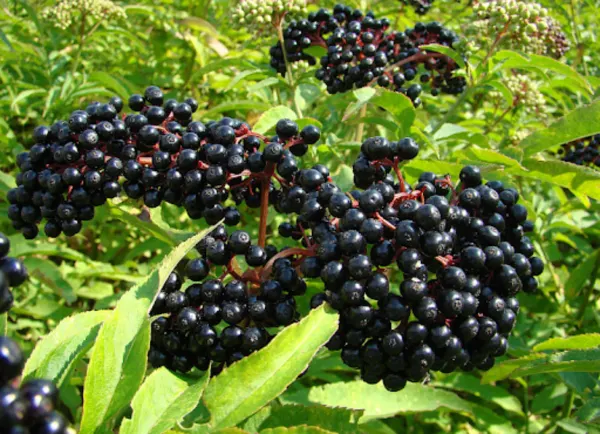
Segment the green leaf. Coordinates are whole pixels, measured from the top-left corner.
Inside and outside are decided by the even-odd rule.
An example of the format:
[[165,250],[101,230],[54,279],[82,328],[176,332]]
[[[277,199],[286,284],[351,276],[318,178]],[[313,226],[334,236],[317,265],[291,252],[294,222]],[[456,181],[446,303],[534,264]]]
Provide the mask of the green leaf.
[[194,409],[200,400],[209,378],[208,373],[200,378],[191,378],[170,372],[165,368],[160,368],[148,376],[133,398],[131,405],[133,412],[131,419],[124,420],[119,433],[126,434],[160,434],[170,429],[188,413]]
[[536,392],[536,393],[531,402],[531,411],[535,414],[547,413],[561,406],[564,402],[568,389],[566,385],[562,383],[556,383],[548,386]]
[[382,88],[378,88],[375,96],[370,100],[373,104],[386,110],[391,113],[401,129],[400,136],[404,136],[408,135],[416,116],[416,111],[410,99],[401,93],[395,92]]
[[440,53],[454,60],[461,68],[465,68],[465,63],[464,59],[461,54],[456,51],[450,47],[438,44],[427,44],[421,45],[419,47],[420,50],[426,50],[435,52]]
[[507,50],[501,50],[494,55],[494,59],[502,62],[502,69],[530,69],[549,70],[561,74],[570,79],[577,82],[582,88],[587,89],[591,94],[591,89],[585,78],[580,75],[577,71],[564,63],[552,58],[540,55],[532,54],[525,56],[515,52]]
[[450,410],[467,413],[471,412],[470,404],[453,393],[448,391],[413,383],[407,383],[406,387],[400,392],[389,392],[381,385],[370,385],[361,381],[352,381],[350,382],[340,382],[314,387],[308,390],[285,396],[286,400],[316,403],[331,407],[342,407],[357,410],[364,410],[364,415],[359,422],[361,423],[371,419],[386,418],[405,413],[416,413],[435,410],[439,408],[446,408]]
[[[90,81],[94,81],[104,86],[109,89],[114,91],[123,98],[124,98],[132,93],[131,86],[124,86],[119,79],[108,73],[103,71],[96,71],[91,73],[89,77]],[[120,77],[122,81],[122,77]]]
[[338,315],[324,306],[313,311],[300,322],[284,329],[263,349],[236,363],[211,380],[205,393],[204,400],[211,415],[211,427],[222,428],[235,425],[250,416],[279,395],[304,371],[320,347],[324,345],[338,328]]
[[537,181],[542,181],[561,186],[588,196],[595,199],[600,200],[600,172],[593,169],[555,160],[546,161],[530,158],[522,161],[522,166],[527,170],[523,170],[516,167],[506,168],[507,172]]
[[199,241],[214,228],[210,228],[185,241],[175,248],[149,276],[146,280],[127,292],[119,301],[110,319],[106,321],[101,329],[92,353],[85,381],[83,416],[80,431],[83,434],[96,432],[101,427],[106,425],[106,421],[127,406],[141,382],[145,372],[147,351],[149,344],[149,326],[148,313],[157,294],[174,268]]
[[10,175],[3,172],[0,172],[0,195],[4,198],[5,198],[9,190],[16,187],[16,181],[14,177]]
[[484,84],[491,87],[501,94],[506,102],[507,106],[513,106],[514,97],[510,89],[500,80],[490,80]]
[[118,219],[135,227],[172,246],[189,238],[194,233],[177,230],[167,226],[157,209],[151,209],[150,214],[140,213],[139,207],[122,203],[115,205],[110,204],[109,208],[111,215]]
[[533,361],[546,359],[546,355],[542,353],[534,353],[517,359],[509,360],[503,362],[496,365],[488,371],[483,374],[482,379],[482,383],[489,383],[499,381],[509,377],[512,373],[520,367],[524,366]]
[[11,255],[17,257],[26,257],[35,255],[56,256],[75,261],[90,262],[89,258],[85,255],[70,248],[58,244],[54,244],[47,242],[39,242],[27,240],[24,240],[21,234],[9,237],[11,244]]
[[216,38],[220,35],[219,34],[218,30],[209,22],[204,19],[197,17],[193,16],[189,16],[179,21],[182,24],[191,27],[205,33],[209,34]]
[[307,54],[316,58],[316,59],[320,59],[323,56],[327,54],[327,49],[324,47],[317,45],[313,45],[302,51],[304,51]]
[[285,405],[283,406],[274,408],[269,416],[260,426],[260,430],[279,427],[293,427],[303,425],[311,425],[318,426],[324,429],[342,434],[344,433],[353,434],[359,431],[357,421],[363,412],[339,408],[333,408],[322,406]]
[[289,108],[285,106],[278,106],[270,109],[263,113],[257,121],[252,130],[261,134],[265,134],[273,128],[280,119],[285,119],[285,118],[293,120],[297,119],[295,112]]
[[42,339],[36,346],[28,360],[23,371],[23,380],[26,381],[32,378],[44,378],[52,381],[60,387],[74,363],[86,353],[92,346],[99,332],[102,323],[111,316],[112,312],[108,311],[93,311],[91,312],[83,312],[67,318],[60,322],[56,328]]
[[524,150],[526,158],[539,152],[585,137],[600,133],[600,99],[588,105],[580,107],[572,111],[545,129],[537,131],[527,137],[521,142],[520,147]]
[[580,409],[576,413],[576,417],[579,421],[586,422],[592,422],[600,418],[600,398],[593,398],[584,403]]
[[[549,373],[572,372],[600,372],[600,347],[592,350],[574,350],[551,354],[537,354],[528,356],[517,360],[502,363],[493,368],[485,374],[483,380],[489,381],[489,376],[495,381],[506,378],[517,378],[536,374]],[[507,365],[514,369],[506,368]],[[509,362],[514,362],[510,366]],[[503,364],[506,369],[502,369]]]
[[508,167],[514,167],[525,170],[518,161],[495,150],[481,148],[475,145],[471,145],[460,153],[469,159],[479,162],[502,165]]
[[556,424],[561,428],[567,432],[574,434],[596,434],[600,433],[600,429],[592,427],[586,424],[580,423],[572,419],[564,419],[557,422]]
[[242,69],[252,67],[252,64],[245,59],[241,58],[235,58],[233,59],[224,59],[213,61],[201,68],[197,69],[194,73],[194,77],[196,77],[196,80],[200,80],[205,75],[209,73],[223,69],[232,70],[234,67]]
[[346,121],[361,110],[376,94],[376,89],[369,87],[365,87],[353,91],[353,95],[356,99],[356,101],[348,105],[346,109],[342,118],[342,122]]
[[249,93],[253,93],[258,91],[264,88],[272,86],[280,82],[280,79],[276,77],[268,77],[253,85],[247,87],[247,92]]
[[260,431],[260,434],[335,434],[335,432],[323,429],[317,426],[299,426],[295,427],[289,428],[282,427],[267,429]]
[[0,314],[0,335],[7,335],[8,328],[7,313],[2,313],[4,314]]
[[600,264],[600,250],[598,250],[591,255],[586,255],[584,259],[578,263],[576,267],[571,272],[565,286],[566,295],[570,298],[578,296],[592,274],[595,267]]
[[592,349],[600,346],[600,333],[591,333],[589,334],[584,334],[562,338],[552,338],[533,347],[533,351],[560,350],[583,350]]
[[301,110],[304,110],[308,108],[318,99],[321,94],[320,88],[314,85],[310,84],[303,83],[298,85],[295,91],[294,97],[296,102]]
[[251,78],[255,78],[264,76],[264,71],[259,69],[253,70],[246,70],[239,73],[230,81],[228,85],[223,91],[224,92],[230,91],[232,89],[239,83],[244,80]]
[[211,118],[221,113],[227,112],[244,111],[254,110],[259,111],[265,111],[270,108],[269,104],[261,102],[248,100],[237,100],[239,101],[227,102],[223,103],[211,108],[212,109],[208,110],[203,114],[204,118]]
[[521,402],[513,395],[501,387],[492,386],[481,383],[480,379],[472,375],[461,373],[454,373],[434,383],[434,385],[474,395],[486,401],[492,402],[500,406],[505,410],[520,414],[523,414]]
[[77,298],[74,290],[68,280],[64,279],[60,270],[56,264],[50,260],[34,257],[25,258],[25,264],[33,277],[38,279],[53,290],[58,295],[69,303],[73,303]]
[[46,94],[48,90],[42,89],[30,89],[24,91],[20,93],[14,98],[12,100],[10,108],[15,111],[18,110],[18,106],[20,102],[26,100],[33,96],[40,96]]

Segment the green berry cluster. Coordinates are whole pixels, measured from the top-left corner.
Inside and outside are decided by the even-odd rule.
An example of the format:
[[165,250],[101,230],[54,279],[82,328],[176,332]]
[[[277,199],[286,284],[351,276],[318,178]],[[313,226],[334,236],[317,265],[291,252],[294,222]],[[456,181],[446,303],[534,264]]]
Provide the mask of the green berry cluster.
[[569,43],[558,22],[549,16],[548,10],[538,3],[528,0],[489,0],[485,1],[477,1],[474,5],[475,19],[471,27],[471,33],[478,36],[478,40],[482,48],[487,48],[497,40],[502,48],[513,49],[527,53],[547,55],[556,58],[562,57],[569,47]]
[[524,74],[514,74],[504,80],[504,83],[511,92],[513,96],[513,107],[521,109],[526,113],[536,115],[537,117],[544,118],[548,116],[548,109],[544,95],[541,91],[541,82],[535,80]]
[[288,15],[292,16],[306,13],[306,0],[240,0],[233,11],[233,22],[239,27],[255,32],[268,32],[273,25],[277,25],[284,16]]
[[108,18],[115,19],[125,18],[126,16],[124,9],[110,0],[59,0],[54,6],[44,9],[42,16],[47,20],[54,23],[58,27],[64,29],[70,28],[72,24],[79,22],[80,17],[89,17],[95,22]]

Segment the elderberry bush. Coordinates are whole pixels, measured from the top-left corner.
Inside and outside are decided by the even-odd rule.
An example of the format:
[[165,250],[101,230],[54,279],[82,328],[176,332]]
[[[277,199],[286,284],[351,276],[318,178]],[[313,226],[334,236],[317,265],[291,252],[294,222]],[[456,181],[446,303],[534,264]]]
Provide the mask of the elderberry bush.
[[495,358],[506,353],[508,346],[507,338],[514,327],[519,309],[518,292],[535,292],[538,286],[536,278],[543,270],[543,262],[534,255],[534,247],[526,233],[534,230],[518,192],[498,181],[484,183],[478,167],[465,166],[460,173],[460,185],[454,187],[449,176],[423,172],[415,185],[410,185],[403,179],[400,164],[417,157],[419,145],[409,137],[393,143],[381,136],[366,139],[353,167],[356,186],[362,189],[346,193],[331,183],[324,181],[305,192],[295,223],[283,223],[280,228],[280,235],[303,240],[305,249],[290,249],[288,260],[299,269],[304,279],[321,279],[325,290],[311,299],[312,308],[326,302],[341,313],[340,329],[327,345],[332,350],[341,350],[341,358],[346,365],[360,370],[362,379],[368,383],[382,382],[389,391],[401,390],[407,381],[420,382],[428,378],[431,371],[452,372],[456,370],[488,369],[493,366]]
[[321,46],[328,51],[320,60],[320,67],[314,75],[326,84],[328,93],[333,94],[375,84],[405,94],[418,106],[421,102],[419,97],[426,83],[434,96],[440,93],[457,94],[463,92],[466,85],[465,78],[455,73],[459,68],[456,62],[448,56],[420,48],[428,44],[438,44],[457,49],[460,40],[456,34],[436,22],[419,23],[403,32],[388,32],[390,22],[386,18],[378,19],[370,12],[366,14],[343,5],[336,5],[332,12],[323,9],[308,15],[307,19],[291,21],[284,32],[284,44],[278,43],[270,49],[271,66],[284,76],[286,72],[285,59],[289,62],[306,61],[313,66],[317,61],[304,50],[312,46]]
[[57,434],[75,433],[68,425],[68,421],[56,410],[59,398],[59,391],[53,383],[47,380],[33,379],[23,383],[19,386],[15,385],[14,381],[22,372],[25,362],[24,356],[17,343],[5,336],[0,336],[0,433]]
[[561,146],[561,147],[558,151],[558,156],[564,161],[578,165],[587,166],[594,168],[600,168],[600,134],[580,139]]
[[16,175],[17,187],[8,192],[8,214],[14,227],[30,240],[39,233],[38,225],[45,219],[44,232],[48,237],[57,237],[62,233],[70,237],[81,231],[83,222],[94,217],[96,207],[124,192],[129,198],[142,200],[147,207],[156,208],[164,201],[184,208],[191,219],[203,219],[212,225],[224,219],[226,225],[236,225],[240,220],[240,213],[236,207],[223,205],[230,195],[238,205],[245,201],[249,207],[259,207],[261,189],[275,189],[271,178],[285,182],[298,170],[297,157],[305,154],[309,146],[320,139],[320,129],[309,125],[300,130],[294,122],[284,119],[277,124],[277,136],[269,138],[253,132],[247,123],[226,117],[218,121],[201,122],[191,119],[199,103],[191,97],[179,102],[173,99],[165,100],[163,93],[157,86],[149,86],[142,95],[136,94],[129,97],[128,106],[133,112],[129,114],[122,113],[125,104],[119,97],[113,97],[106,103],[93,102],[83,110],[74,111],[67,121],[58,121],[51,126],[38,126],[33,133],[35,143],[30,150],[19,155],[16,161],[21,172]]
[[10,249],[10,241],[4,234],[0,233],[0,314],[9,311],[13,304],[14,299],[10,288],[19,286],[27,279],[28,275],[26,268],[21,260],[8,256]]
[[[151,315],[163,315],[153,320],[149,361],[154,367],[165,366],[176,371],[187,372],[194,367],[206,371],[212,361],[212,374],[217,374],[227,365],[233,363],[262,348],[269,342],[278,327],[287,326],[298,319],[295,297],[304,295],[307,286],[287,259],[276,259],[277,249],[272,246],[264,248],[252,243],[250,235],[246,231],[238,230],[228,233],[221,225],[205,238],[199,247],[200,257],[181,265],[180,270],[170,274],[153,307]],[[238,273],[236,258],[243,258],[248,267],[246,273]]]

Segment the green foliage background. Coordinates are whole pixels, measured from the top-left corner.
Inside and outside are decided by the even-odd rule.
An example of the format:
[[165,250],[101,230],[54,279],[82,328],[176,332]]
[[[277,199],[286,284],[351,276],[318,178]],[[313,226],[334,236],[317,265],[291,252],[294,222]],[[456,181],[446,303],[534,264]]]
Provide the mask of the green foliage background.
[[[415,111],[404,96],[380,90],[366,89],[330,96],[309,70],[295,69],[293,84],[270,70],[268,49],[276,40],[275,30],[259,35],[234,29],[230,20],[233,2],[226,0],[123,1],[126,19],[91,21],[63,30],[40,14],[52,2],[0,0],[0,214],[6,215],[6,192],[14,184],[15,156],[32,145],[30,133],[36,125],[50,123],[91,102],[117,94],[124,98],[152,84],[161,86],[169,97],[193,96],[201,103],[196,118],[206,120],[225,115],[243,118],[265,133],[273,128],[275,118],[290,117],[322,126],[323,140],[304,160],[305,166],[317,161],[330,167],[338,184],[352,186],[350,162],[359,150],[360,138],[378,134],[396,139],[410,134],[423,144],[420,157],[405,168],[411,182],[423,169],[456,176],[463,163],[482,165],[485,175],[518,186],[537,227],[535,246],[546,265],[538,294],[520,296],[522,307],[507,360],[487,373],[437,374],[429,385],[412,384],[396,395],[356,381],[356,374],[342,365],[337,356],[318,349],[335,329],[335,314],[321,309],[280,335],[268,348],[208,382],[207,377],[183,377],[160,369],[143,378],[148,337],[146,313],[161,280],[202,236],[203,224],[193,223],[177,209],[166,205],[151,212],[130,201],[114,201],[100,210],[78,237],[26,241],[2,218],[0,229],[11,236],[13,254],[24,258],[33,278],[15,291],[16,306],[0,325],[29,351],[39,344],[24,375],[49,377],[60,383],[65,412],[83,432],[159,433],[170,429],[180,432],[342,433],[443,432],[598,432],[600,409],[600,337],[599,332],[600,204],[600,171],[560,162],[551,155],[561,143],[600,132],[598,0],[542,1],[570,38],[572,47],[563,61],[509,51],[477,52],[469,59],[469,89],[463,96],[423,97],[423,106]],[[515,104],[503,80],[517,71],[539,82],[550,115],[546,119]],[[459,33],[473,20],[469,1],[438,0],[426,20],[438,20]],[[394,0],[347,2],[390,18],[393,28],[403,29],[422,19]],[[257,210],[243,209],[245,225],[256,232]],[[306,375],[294,380],[317,353]],[[110,375],[100,369],[108,363],[116,367]],[[270,229],[275,229],[281,217],[273,216]],[[321,1],[317,6],[332,7],[333,1]]]

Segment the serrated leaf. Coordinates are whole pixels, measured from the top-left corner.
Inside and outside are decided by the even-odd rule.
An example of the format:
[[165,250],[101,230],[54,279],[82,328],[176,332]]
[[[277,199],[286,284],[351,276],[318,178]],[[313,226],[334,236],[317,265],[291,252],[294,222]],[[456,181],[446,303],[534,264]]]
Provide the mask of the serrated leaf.
[[522,161],[522,165],[526,170],[515,167],[506,168],[506,172],[538,181],[542,181],[557,185],[586,195],[592,198],[600,200],[600,171],[556,160],[545,161],[540,159],[529,158]]
[[252,130],[261,134],[265,134],[273,128],[274,128],[279,120],[284,119],[296,120],[297,116],[295,112],[289,108],[285,106],[277,106],[268,110],[262,114],[254,126]]
[[532,351],[561,350],[583,350],[592,349],[600,346],[600,333],[588,333],[590,334],[585,334],[561,338],[553,338],[534,346]]
[[524,366],[533,361],[538,360],[546,359],[547,355],[540,353],[534,353],[517,359],[509,360],[497,364],[488,371],[483,374],[482,379],[482,383],[489,383],[499,381],[509,377],[512,373],[520,367]]
[[[502,375],[494,374],[495,380],[507,378],[517,378],[536,374],[549,373],[572,372],[600,372],[600,347],[592,350],[574,350],[551,354],[552,355],[544,354],[532,360],[528,360],[523,363],[518,362],[516,368],[502,373]],[[484,375],[484,379],[492,371],[491,369]],[[503,366],[506,362],[498,365]]]
[[200,378],[192,378],[170,372],[165,368],[160,368],[148,376],[133,398],[131,405],[133,412],[131,419],[124,420],[119,433],[126,434],[160,434],[170,429],[188,413],[194,409],[200,400],[209,378],[208,373]]
[[332,407],[342,407],[357,410],[364,410],[364,416],[360,419],[361,423],[374,418],[385,418],[405,413],[415,413],[435,410],[439,408],[446,408],[454,411],[470,413],[471,409],[470,404],[453,393],[448,391],[413,383],[407,383],[406,387],[400,392],[390,392],[385,389],[382,384],[376,385],[370,385],[361,381],[333,383],[314,387],[305,392],[303,391],[285,396],[287,401],[291,401],[316,403]]
[[600,133],[600,99],[590,104],[577,108],[545,129],[537,131],[527,137],[521,141],[520,146],[525,151],[525,157],[528,157],[539,152],[550,149],[568,142]]
[[525,170],[518,161],[495,150],[481,148],[475,145],[472,145],[459,153],[470,159],[479,162],[502,165],[508,167],[514,167]]
[[65,319],[51,332],[42,339],[36,346],[28,360],[23,371],[23,380],[26,381],[32,378],[42,378],[50,380],[59,386],[63,383],[73,364],[91,348],[99,332],[102,323],[113,314],[109,311],[93,311],[80,313]]
[[580,294],[581,291],[592,275],[595,267],[600,266],[600,250],[598,250],[592,254],[588,255],[580,262],[577,265],[571,272],[565,286],[566,295],[570,298],[575,297]]
[[280,407],[275,407],[259,427],[261,431],[268,428],[287,427],[293,427],[303,425],[312,425],[335,432],[353,434],[358,431],[357,421],[363,413],[360,411],[356,411],[340,408],[332,408],[323,406],[285,405]]
[[106,421],[120,411],[128,404],[142,381],[146,364],[146,354],[149,344],[149,328],[148,313],[156,296],[171,272],[186,254],[215,227],[206,230],[190,238],[175,248],[149,276],[146,280],[127,292],[119,301],[110,319],[106,321],[101,329],[92,353],[85,381],[83,416],[80,430],[82,434],[95,432],[101,427],[106,425]]
[[505,410],[520,414],[523,414],[521,402],[513,395],[501,387],[492,386],[481,383],[480,379],[472,375],[461,373],[454,373],[433,384],[440,387],[448,388],[453,390],[472,394],[486,401],[494,402]]
[[[204,400],[211,415],[210,425],[214,428],[222,428],[235,425],[250,416],[279,395],[304,371],[320,347],[324,345],[338,328],[338,315],[324,306],[314,310],[301,321],[284,329],[263,349],[245,358],[226,369],[209,383],[204,396]],[[241,383],[245,387],[238,387]]]

